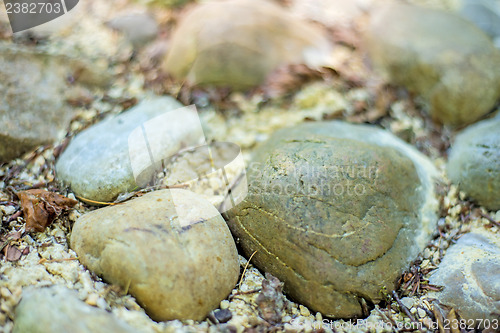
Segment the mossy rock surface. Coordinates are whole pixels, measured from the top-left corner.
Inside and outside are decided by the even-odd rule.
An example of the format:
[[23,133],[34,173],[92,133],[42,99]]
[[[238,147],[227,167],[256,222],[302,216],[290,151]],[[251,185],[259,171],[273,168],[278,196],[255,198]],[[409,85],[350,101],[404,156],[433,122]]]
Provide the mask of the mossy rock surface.
[[[338,122],[307,124],[279,131],[257,150],[248,172],[249,193],[245,200],[229,213],[230,227],[239,239],[246,255],[258,251],[252,260],[261,269],[276,275],[285,282],[285,289],[291,296],[307,306],[328,316],[345,318],[363,315],[360,298],[376,303],[382,299],[382,290],[392,290],[400,274],[418,254],[436,221],[430,218],[435,208],[435,198],[428,190],[427,180],[418,173],[424,169],[403,152],[391,146],[378,145],[365,138],[378,132],[383,142],[392,135],[377,129]],[[358,140],[347,137],[358,136]]]

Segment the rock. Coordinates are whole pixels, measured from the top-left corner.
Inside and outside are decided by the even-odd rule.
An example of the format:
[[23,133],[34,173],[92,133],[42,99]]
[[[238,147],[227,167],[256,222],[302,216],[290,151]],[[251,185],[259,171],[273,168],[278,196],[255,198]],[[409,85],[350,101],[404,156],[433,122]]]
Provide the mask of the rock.
[[[74,138],[60,157],[56,165],[58,179],[71,188],[77,196],[89,200],[103,202],[113,201],[121,193],[128,192],[147,183],[152,178],[153,167],[161,160],[175,154],[183,147],[199,144],[204,138],[199,118],[195,110],[187,108],[181,110],[182,105],[170,97],[157,97],[142,102],[133,108],[113,118],[101,122],[83,131]],[[150,157],[147,149],[152,149]],[[147,168],[149,172],[141,173]],[[141,125],[145,126],[143,133]]]
[[220,1],[201,4],[185,16],[173,35],[169,51],[163,65],[164,69],[179,79],[186,79],[195,84],[208,85],[229,86],[235,89],[243,89],[262,83],[270,72],[279,66],[290,63],[305,63],[311,66],[323,66],[330,55],[330,44],[319,30],[295,18],[279,6],[267,1],[242,0],[240,1]]
[[73,228],[71,239],[71,246],[77,253],[81,263],[110,283],[122,287],[134,296],[152,319],[158,321],[178,319],[202,320],[211,311],[218,307],[220,301],[227,297],[236,283],[239,273],[239,267],[236,248],[228,228],[216,208],[198,195],[187,190],[173,189],[153,192],[123,204],[104,208],[88,213],[77,220]]
[[450,151],[449,160],[447,165],[448,177],[472,198],[488,209],[496,211],[500,209],[500,172],[500,118],[486,120],[473,125],[458,134]]
[[104,310],[90,306],[78,298],[78,293],[74,291],[61,286],[53,286],[40,288],[30,287],[24,289],[21,301],[16,308],[13,333],[23,333],[27,332],[34,333],[41,332],[62,333],[73,332],[77,333],[100,332],[133,333],[137,331],[133,328]]
[[[438,268],[431,277],[429,282],[434,285],[444,286],[442,292],[431,292],[428,297],[435,297],[442,303],[453,307],[468,324],[472,320],[479,326],[481,318],[484,323],[499,318],[500,310],[500,257],[500,241],[497,235],[489,234],[483,231],[469,233],[461,237],[457,242],[449,248]],[[484,329],[484,324],[478,328]]]
[[497,47],[500,47],[500,1],[496,0],[462,0],[460,7],[460,14],[465,18],[474,23],[491,37],[493,38]]
[[132,13],[127,15],[117,16],[107,23],[111,28],[115,29],[123,33],[136,49],[141,47],[151,41],[157,36],[158,30],[157,24],[153,17],[146,13]]
[[381,70],[391,82],[402,85],[421,96],[429,106],[429,110],[432,117],[443,124],[456,126],[472,123],[491,110],[500,96],[500,55],[486,34],[469,22],[453,13],[407,5],[394,5],[381,8],[373,13],[367,33],[366,43],[374,66]]
[[16,46],[0,43],[0,95],[2,99],[0,106],[0,121],[2,125],[0,129],[0,164],[16,158],[38,146],[52,143],[57,139],[63,136],[72,117],[72,112],[65,106],[64,97],[67,87],[65,79],[70,73],[69,69],[62,64],[58,58],[43,54],[26,47]]
[[257,250],[252,260],[259,268],[274,275],[284,282],[287,293],[304,305],[329,317],[345,318],[363,315],[359,297],[375,303],[382,299],[382,290],[392,291],[400,274],[425,246],[437,222],[436,212],[438,204],[434,192],[433,179],[438,174],[431,162],[424,156],[391,134],[374,127],[337,122],[303,123],[277,132],[258,149],[247,171],[248,195],[244,201],[228,212],[229,226],[248,256]]

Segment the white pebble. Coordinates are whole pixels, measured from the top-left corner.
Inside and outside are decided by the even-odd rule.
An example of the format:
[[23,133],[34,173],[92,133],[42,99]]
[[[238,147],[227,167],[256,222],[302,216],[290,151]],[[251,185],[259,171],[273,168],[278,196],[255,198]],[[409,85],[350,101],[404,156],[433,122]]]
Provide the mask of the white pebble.
[[105,300],[103,299],[105,298],[99,297],[96,302],[97,307],[102,308],[100,309],[108,310],[109,308],[109,307]]
[[90,305],[93,306],[97,306],[97,301],[99,300],[99,296],[100,295],[93,293],[89,295],[88,296],[85,302]]
[[220,305],[220,309],[228,309],[230,304],[228,300],[224,300],[222,301],[221,301]]
[[6,215],[10,215],[14,214],[16,210],[14,206],[0,206],[0,208],[3,212]]
[[300,310],[300,314],[303,316],[308,317],[310,315],[310,311],[305,307],[302,305],[300,305],[299,308]]

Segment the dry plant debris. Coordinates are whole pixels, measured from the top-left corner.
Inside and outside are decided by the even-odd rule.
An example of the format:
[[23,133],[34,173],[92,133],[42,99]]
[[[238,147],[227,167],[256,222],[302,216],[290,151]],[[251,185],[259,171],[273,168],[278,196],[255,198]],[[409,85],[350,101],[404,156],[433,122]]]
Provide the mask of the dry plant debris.
[[39,189],[32,189],[17,193],[20,200],[26,223],[25,230],[29,232],[34,231],[43,232],[47,226],[48,226],[65,210],[70,209],[79,202],[56,193]]

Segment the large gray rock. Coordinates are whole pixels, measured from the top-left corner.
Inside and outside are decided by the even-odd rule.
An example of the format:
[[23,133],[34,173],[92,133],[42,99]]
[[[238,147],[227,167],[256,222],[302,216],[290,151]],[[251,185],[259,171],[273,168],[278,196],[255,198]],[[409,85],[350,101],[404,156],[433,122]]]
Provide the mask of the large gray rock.
[[40,145],[49,144],[53,142],[58,138],[63,136],[72,117],[70,110],[65,106],[64,97],[67,89],[66,80],[71,71],[61,63],[60,58],[37,52],[27,48],[5,44],[0,44],[0,94],[1,98],[0,107],[0,163],[16,158]]
[[62,286],[53,286],[40,288],[30,287],[23,290],[22,299],[20,303],[16,306],[13,333],[44,333],[48,332],[55,333],[65,333],[69,332],[82,333],[95,333],[99,332],[106,333],[131,333],[138,332],[126,323],[120,320],[104,310],[90,306],[79,299],[76,291],[70,290]]
[[360,297],[376,303],[383,297],[381,291],[394,289],[399,275],[425,246],[436,225],[437,200],[434,193],[433,180],[437,173],[431,162],[424,156],[391,134],[375,127],[348,124],[343,122],[321,122],[304,124],[278,131],[257,150],[247,174],[249,187],[246,199],[228,213],[230,227],[247,255],[257,251],[252,260],[257,266],[284,281],[287,293],[305,305],[328,316],[345,318],[362,315]]
[[488,209],[493,210],[500,210],[500,118],[497,118],[480,122],[469,127],[457,135],[450,152],[447,168],[449,178],[473,199]]
[[161,160],[173,155],[184,147],[198,144],[203,137],[200,121],[195,111],[187,109],[174,112],[168,112],[183,107],[180,103],[170,97],[156,97],[142,102],[131,109],[117,116],[97,124],[83,131],[74,138],[60,157],[56,165],[57,178],[71,188],[77,196],[89,200],[103,202],[113,201],[120,193],[129,192],[145,184],[152,177],[153,167],[142,173],[145,168],[156,166]]
[[484,328],[485,321],[489,321],[490,329],[494,319],[498,320],[500,312],[500,241],[497,235],[487,233],[483,231],[466,234],[459,239],[457,243],[449,248],[438,268],[431,277],[429,282],[434,285],[444,286],[442,292],[432,292],[428,296],[435,297],[442,303],[453,307],[468,324],[472,319],[478,326],[483,319],[483,324],[479,328]]
[[188,319],[201,320],[229,294],[235,285],[239,274],[239,267],[236,246],[225,221],[214,206],[197,194],[184,190],[174,189],[153,192],[120,205],[107,207],[88,213],[77,220],[73,228],[71,238],[71,246],[76,252],[82,264],[111,283],[122,287],[135,297],[151,318],[158,321],[178,319]]
[[473,122],[491,110],[500,96],[500,55],[489,37],[473,24],[453,13],[408,5],[393,5],[380,8],[372,14],[370,25],[367,29],[367,47],[374,65],[387,75],[391,82],[402,85],[422,96],[428,104],[431,116],[438,121],[450,125],[461,125]]

